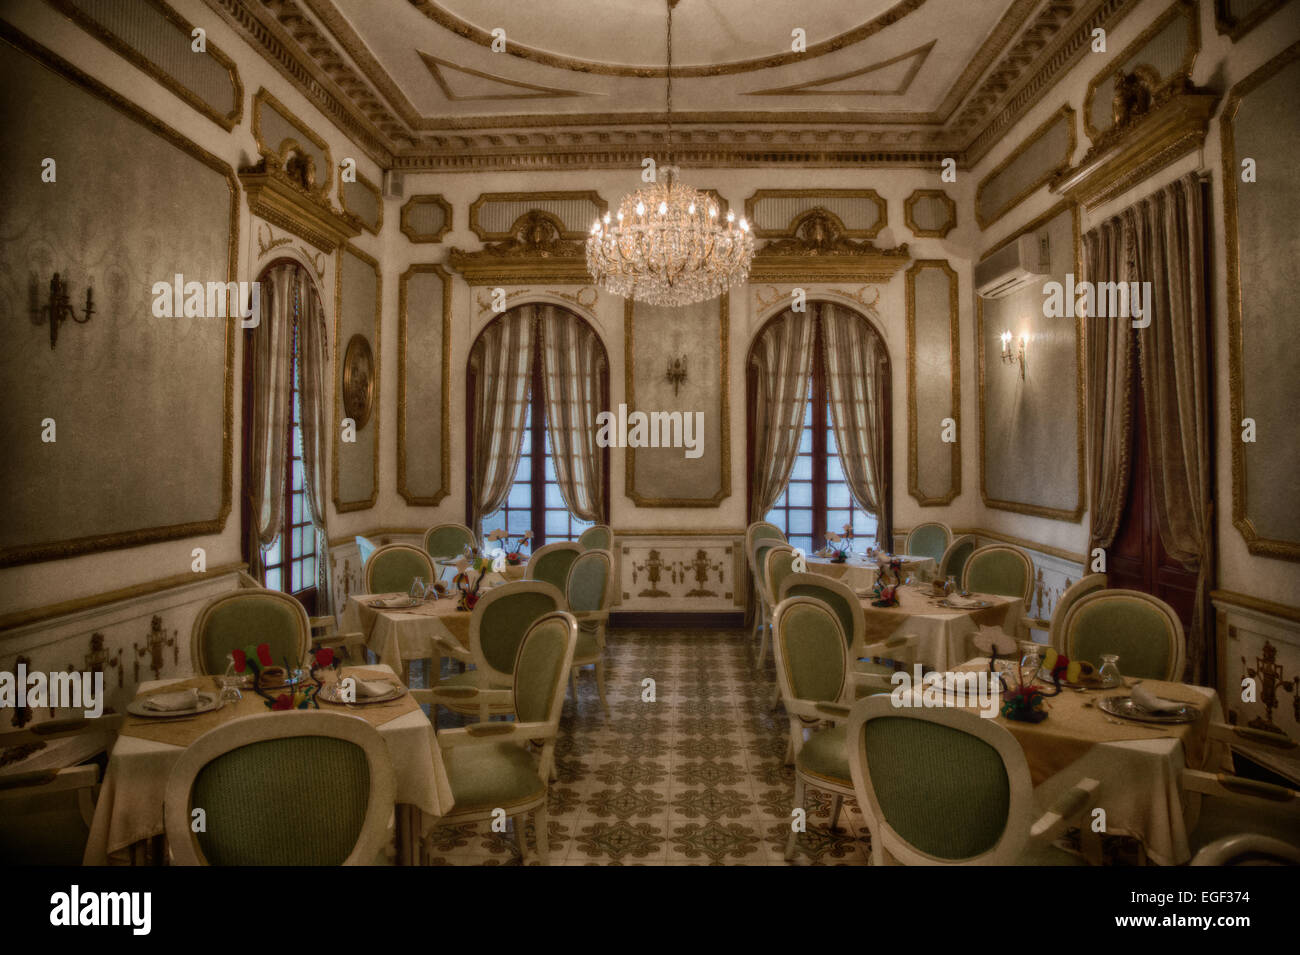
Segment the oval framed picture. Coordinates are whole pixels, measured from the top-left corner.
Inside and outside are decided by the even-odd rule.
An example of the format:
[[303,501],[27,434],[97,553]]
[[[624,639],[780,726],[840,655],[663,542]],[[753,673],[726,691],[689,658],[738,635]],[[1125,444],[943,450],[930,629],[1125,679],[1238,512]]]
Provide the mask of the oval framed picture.
[[357,430],[362,429],[368,421],[372,411],[374,390],[374,365],[372,348],[363,334],[355,334],[349,341],[344,354],[342,374],[342,395],[345,415],[353,419]]

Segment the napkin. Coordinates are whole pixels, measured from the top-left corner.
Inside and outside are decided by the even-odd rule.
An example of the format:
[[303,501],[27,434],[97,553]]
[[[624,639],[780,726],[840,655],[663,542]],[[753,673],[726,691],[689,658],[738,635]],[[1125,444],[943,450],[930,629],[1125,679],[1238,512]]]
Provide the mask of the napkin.
[[390,682],[382,680],[358,680],[356,682],[357,697],[362,698],[371,698],[381,696],[391,692],[393,688]]
[[1131,694],[1132,700],[1144,709],[1150,712],[1158,713],[1175,711],[1181,708],[1184,704],[1158,697],[1141,682],[1132,687]]
[[193,687],[175,692],[154,694],[147,697],[143,703],[143,708],[160,711],[174,711],[194,709],[199,705],[198,689]]

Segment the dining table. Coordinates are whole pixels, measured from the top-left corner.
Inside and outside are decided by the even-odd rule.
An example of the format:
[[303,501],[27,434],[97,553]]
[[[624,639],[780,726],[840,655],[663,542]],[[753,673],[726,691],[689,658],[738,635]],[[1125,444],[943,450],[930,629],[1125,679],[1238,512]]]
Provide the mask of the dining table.
[[932,584],[913,584],[897,587],[897,605],[890,607],[875,606],[875,596],[868,590],[855,591],[861,603],[865,620],[865,643],[869,645],[882,642],[894,636],[914,635],[918,638],[913,661],[934,669],[945,670],[971,658],[976,652],[970,640],[986,627],[997,628],[1014,639],[1025,611],[1024,600],[1018,597],[976,593],[946,597],[935,590]]
[[470,623],[473,612],[459,608],[459,593],[453,589],[446,596],[428,597],[409,606],[397,607],[381,606],[408,596],[403,594],[353,594],[348,597],[343,612],[342,627],[345,632],[361,632],[367,647],[379,660],[402,673],[405,680],[411,660],[437,659],[448,654],[441,644],[457,646],[468,652],[470,645]]
[[832,557],[811,555],[805,557],[808,571],[837,579],[856,590],[866,590],[874,586],[879,572],[879,565],[882,560],[896,559],[900,561],[900,571],[904,580],[911,577],[919,581],[931,581],[937,576],[937,562],[931,557],[920,555],[888,555],[868,557],[854,554],[843,561],[835,561]]
[[[183,752],[204,734],[236,718],[260,714],[277,717],[253,689],[243,689],[241,700],[224,703],[221,708],[194,716],[172,717],[127,717],[109,757],[84,855],[84,865],[130,864],[144,857],[141,847],[164,834],[164,799],[169,773]],[[418,859],[423,815],[444,816],[454,802],[434,727],[420,706],[408,694],[391,701],[368,704],[318,704],[323,711],[334,710],[365,720],[376,728],[386,744],[395,774],[395,862],[414,865]],[[142,682],[135,698],[192,687],[206,691],[221,691],[216,676],[200,676]],[[336,674],[326,673],[327,680],[349,676],[359,679],[396,681],[396,673],[385,664],[341,668]]]
[[[1208,738],[1210,724],[1224,720],[1218,693],[1208,687],[1166,681],[1126,679],[1124,688],[1090,689],[1064,687],[1043,702],[1047,717],[1036,723],[1013,720],[1000,714],[994,719],[1011,733],[1024,750],[1040,813],[1086,777],[1100,781],[1094,807],[1105,810],[1105,834],[1130,836],[1142,842],[1148,860],[1160,865],[1182,865],[1191,859],[1190,835],[1199,813],[1201,795],[1181,791],[1180,774],[1185,769],[1232,773],[1231,753],[1226,746]],[[1150,723],[1114,716],[1100,708],[1100,701],[1107,696],[1128,696],[1136,682],[1163,699],[1190,704],[1196,709],[1195,721],[1183,723]],[[988,669],[988,658],[977,657],[953,668],[958,672]]]

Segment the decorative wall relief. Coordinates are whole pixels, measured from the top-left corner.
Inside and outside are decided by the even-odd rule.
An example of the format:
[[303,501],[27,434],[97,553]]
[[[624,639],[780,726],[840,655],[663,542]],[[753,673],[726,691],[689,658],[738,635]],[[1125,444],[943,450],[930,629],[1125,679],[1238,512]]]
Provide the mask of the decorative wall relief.
[[[635,432],[629,429],[625,458],[625,493],[639,507],[715,507],[731,494],[731,467],[729,407],[728,295],[687,307],[656,307],[625,300],[625,399],[627,416],[635,412],[678,415],[682,424],[678,446],[634,447]],[[665,359],[685,352],[692,356],[690,378],[675,385],[664,376]],[[684,448],[687,418],[693,431],[699,419],[695,412],[703,413],[703,430],[693,436],[699,448]],[[672,429],[654,426],[654,444],[667,444],[661,432]]]
[[[24,132],[8,144],[15,168],[41,169],[50,142],[59,142],[57,190],[33,177],[7,177],[0,189],[0,317],[12,334],[0,362],[7,403],[0,434],[8,458],[0,486],[6,504],[0,516],[0,566],[221,532],[232,503],[234,318],[155,317],[153,285],[182,273],[185,282],[234,282],[238,247],[238,183],[231,167],[10,26],[0,21],[0,66],[6,79],[0,92],[0,122]],[[50,350],[48,325],[35,325],[29,315],[32,282],[48,284],[55,271],[74,290],[94,289],[95,319],[77,328],[69,347]],[[158,205],[186,209],[185,216],[155,216]],[[66,136],[69,116],[77,116],[77,136]],[[147,378],[150,388],[122,387]],[[104,142],[126,145],[105,151]],[[54,431],[39,425],[52,418]]]
[[618,605],[621,611],[698,612],[733,611],[744,602],[743,588],[736,587],[738,568],[736,555],[740,552],[734,538],[698,536],[665,537],[621,540],[620,580],[621,593]]
[[[333,449],[333,492],[336,509],[341,512],[367,509],[373,506],[378,496],[380,347],[381,315],[381,277],[378,261],[346,242],[338,248],[335,304],[336,314],[334,342],[335,422],[331,441]],[[338,344],[352,341],[358,335],[368,341],[373,360],[372,395],[373,414],[366,421],[354,420],[355,442],[344,439],[343,422],[348,416],[343,397],[347,385],[344,349]]]
[[[961,416],[959,302],[957,273],[943,260],[917,260],[906,272],[906,296],[909,493],[924,507],[950,504],[961,491]],[[943,422],[952,419],[951,434]]]
[[[1240,595],[1216,592],[1214,596],[1220,652],[1220,686],[1226,688],[1225,705],[1227,720],[1230,724],[1281,734],[1300,744],[1300,611],[1280,605],[1270,605]],[[1249,739],[1240,739],[1233,745],[1261,764],[1300,783],[1300,749],[1281,750],[1252,743]]]
[[452,329],[451,306],[451,275],[438,265],[412,265],[399,280],[397,467],[397,489],[408,505],[435,506],[448,495],[450,480],[450,362]]
[[136,658],[134,662],[135,674],[135,682],[141,682],[140,668],[141,659],[147,657],[149,662],[145,665],[152,671],[154,679],[159,679],[166,664],[165,658],[167,649],[172,649],[172,666],[179,665],[179,653],[178,630],[166,631],[163,626],[161,616],[155,615],[151,618],[150,627],[143,644],[133,644]]
[[[88,651],[84,656],[80,668],[70,662],[65,669],[69,672],[80,671],[93,673],[104,672],[106,667],[117,671],[117,683],[119,690],[125,686],[125,667],[122,660],[124,648],[118,647],[115,651],[107,648],[105,634],[99,630],[91,634]],[[105,686],[109,685],[106,672]],[[136,669],[138,682],[138,663]]]
[[[1289,344],[1294,334],[1295,263],[1300,259],[1300,235],[1294,226],[1300,213],[1300,185],[1289,171],[1300,151],[1300,120],[1294,107],[1295,90],[1300,87],[1300,43],[1295,43],[1233,87],[1220,119],[1226,224],[1231,457],[1233,468],[1233,521],[1252,554],[1300,561],[1300,444],[1295,439],[1295,412],[1300,403],[1300,383]],[[1241,183],[1242,161],[1251,157],[1259,172],[1259,183]],[[1252,421],[1255,441],[1243,441],[1244,419]]]

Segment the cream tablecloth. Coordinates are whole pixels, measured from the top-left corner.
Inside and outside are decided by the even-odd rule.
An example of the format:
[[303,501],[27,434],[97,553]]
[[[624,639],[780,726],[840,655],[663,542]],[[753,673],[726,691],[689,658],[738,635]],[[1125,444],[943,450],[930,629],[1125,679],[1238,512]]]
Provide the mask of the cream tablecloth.
[[[1038,725],[996,718],[1023,746],[1035,786],[1035,799],[1042,811],[1083,778],[1095,778],[1102,784],[1096,806],[1105,809],[1107,834],[1127,834],[1142,840],[1151,861],[1163,865],[1182,865],[1191,859],[1188,832],[1194,827],[1199,810],[1199,795],[1180,792],[1180,772],[1186,768],[1232,772],[1231,759],[1226,747],[1207,741],[1208,725],[1224,719],[1217,694],[1210,688],[1157,681],[1144,681],[1158,696],[1196,704],[1201,718],[1195,723],[1165,726],[1117,720],[1097,708],[1096,702],[1106,695],[1125,695],[1124,691],[1065,691],[1047,701],[1049,717]],[[980,657],[956,669],[983,669],[988,660]]]
[[[246,689],[242,700],[210,715],[172,724],[150,723],[129,717],[111,753],[98,800],[84,859],[84,865],[103,865],[128,861],[125,854],[132,845],[164,833],[164,795],[170,771],[187,744],[207,729],[205,722],[217,725],[238,716],[269,712],[260,696]],[[407,697],[413,707],[376,726],[388,747],[396,777],[395,801],[434,816],[445,814],[454,803],[436,736],[427,715]],[[164,680],[142,683],[138,691],[143,694],[188,680]],[[184,746],[132,734],[137,731],[158,738],[172,731]],[[355,669],[379,671],[390,677],[396,676],[386,665]],[[324,704],[321,708],[346,713],[362,712]],[[371,714],[372,726],[382,717]],[[216,687],[211,677],[203,679]]]
[[440,638],[469,647],[469,625],[472,613],[457,609],[457,597],[451,596],[429,601],[409,610],[387,610],[369,606],[376,599],[397,596],[393,594],[375,595],[361,595],[349,596],[344,610],[342,627],[344,632],[361,632],[365,637],[367,646],[382,662],[398,668],[410,660],[436,658],[442,655],[434,642]]
[[[842,563],[835,563],[830,558],[807,556],[806,560],[809,571],[838,579],[855,590],[864,590],[873,587],[877,577],[879,560],[854,557]],[[922,581],[933,580],[937,574],[937,565],[933,558],[921,556],[897,555],[902,564],[901,571],[904,579],[910,576]]]
[[931,587],[903,586],[898,591],[900,606],[892,608],[873,607],[871,597],[862,598],[868,644],[885,640],[894,635],[914,634],[919,638],[915,661],[936,669],[945,670],[973,657],[976,652],[970,641],[982,626],[996,626],[1014,638],[1020,621],[1024,614],[1024,603],[1020,598],[992,595],[972,594],[971,598],[990,601],[991,607],[967,610],[942,607],[930,593]]

